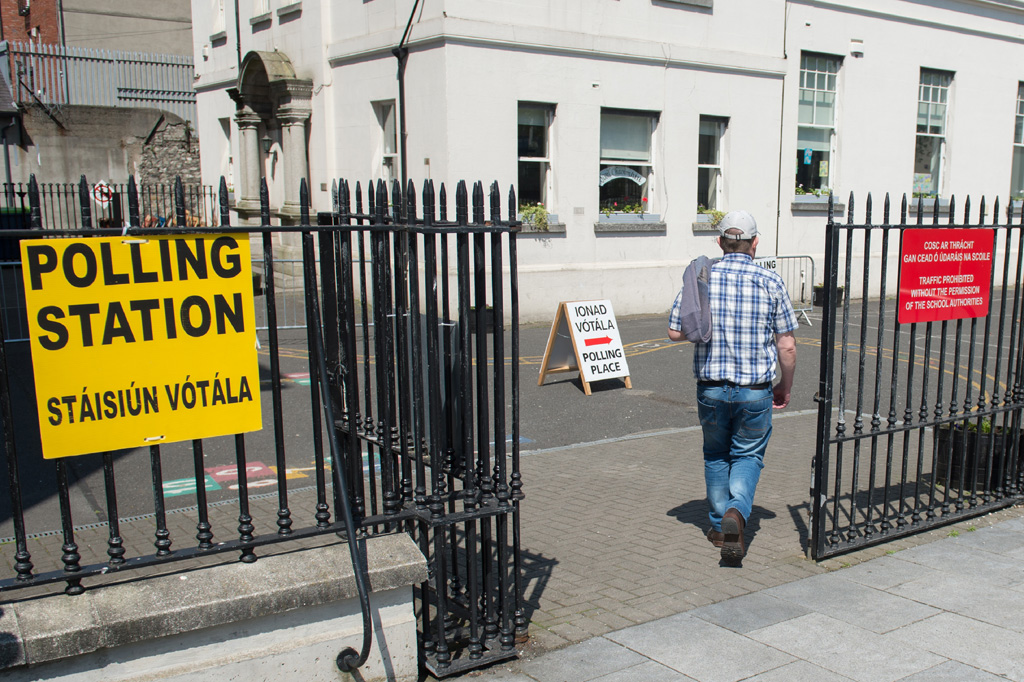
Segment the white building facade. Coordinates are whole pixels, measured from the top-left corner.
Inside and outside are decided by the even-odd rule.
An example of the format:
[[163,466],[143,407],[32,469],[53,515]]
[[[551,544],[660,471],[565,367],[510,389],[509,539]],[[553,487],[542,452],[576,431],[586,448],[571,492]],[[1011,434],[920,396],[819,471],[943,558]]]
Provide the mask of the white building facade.
[[367,0],[352,4],[319,0],[192,0],[204,183],[229,177],[241,219],[252,218],[260,177],[267,177],[276,218],[287,223],[297,216],[299,178],[309,179],[314,210],[330,210],[332,181],[403,177],[397,47],[405,39],[405,175],[414,182],[497,181],[504,190],[515,184],[521,203],[544,205],[549,230],[523,233],[518,247],[522,320],[550,319],[559,301],[611,298],[619,315],[665,312],[672,301],[684,266],[696,255],[716,253],[708,210],[748,209],[757,219],[762,237],[758,255],[812,256],[822,281],[827,193],[843,205],[852,190],[860,205],[870,191],[878,204],[890,192],[897,210],[901,196],[993,198],[1024,194],[1024,1],[816,0]]

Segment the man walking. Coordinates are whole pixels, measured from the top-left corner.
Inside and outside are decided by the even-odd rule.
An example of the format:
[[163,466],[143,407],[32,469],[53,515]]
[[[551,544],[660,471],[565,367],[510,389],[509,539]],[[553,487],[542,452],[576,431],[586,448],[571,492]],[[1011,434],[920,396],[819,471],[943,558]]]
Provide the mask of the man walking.
[[[758,241],[756,221],[746,210],[726,213],[719,225],[720,237],[716,240],[724,254],[710,269],[709,294],[712,328],[711,340],[694,344],[693,370],[697,383],[698,412],[703,431],[705,475],[711,525],[707,538],[721,549],[722,560],[738,565],[745,553],[744,528],[749,518],[772,426],[772,410],[788,406],[796,362],[795,330],[799,324],[783,280],[776,274],[753,263]],[[684,292],[679,291],[670,314],[668,336],[673,341],[686,340],[680,321]],[[772,388],[777,361],[781,380]]]

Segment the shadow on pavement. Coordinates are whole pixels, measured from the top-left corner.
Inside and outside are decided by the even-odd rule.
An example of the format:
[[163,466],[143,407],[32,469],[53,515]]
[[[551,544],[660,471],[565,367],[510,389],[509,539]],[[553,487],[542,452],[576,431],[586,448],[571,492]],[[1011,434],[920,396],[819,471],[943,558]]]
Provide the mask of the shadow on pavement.
[[[704,499],[690,501],[669,510],[666,515],[674,518],[681,522],[696,526],[702,535],[706,535],[711,523],[708,519],[708,502]],[[748,547],[753,543],[760,526],[760,519],[772,519],[776,518],[775,512],[760,506],[754,505],[749,519],[745,527],[744,533]]]

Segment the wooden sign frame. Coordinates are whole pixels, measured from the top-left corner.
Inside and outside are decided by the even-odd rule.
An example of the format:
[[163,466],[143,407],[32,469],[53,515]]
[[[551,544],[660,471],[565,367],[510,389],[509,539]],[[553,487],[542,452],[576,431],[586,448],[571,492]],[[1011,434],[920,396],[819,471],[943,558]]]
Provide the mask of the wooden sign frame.
[[[622,378],[627,389],[632,389],[631,381],[623,347],[617,331],[617,325],[610,301],[577,301],[559,303],[541,364],[538,386],[542,385],[548,375],[569,372],[578,372],[586,395],[592,395],[591,383],[598,380]],[[589,344],[596,342],[609,347],[599,352],[609,355],[616,366],[621,364],[621,369],[609,371],[610,376],[598,377],[586,369],[596,367],[584,365],[585,354],[595,352],[585,350]],[[570,321],[570,305],[573,310],[586,309],[595,311],[600,319],[593,321],[602,337],[588,339],[583,337],[586,332],[574,328]],[[611,325],[610,334],[608,328],[602,325]]]

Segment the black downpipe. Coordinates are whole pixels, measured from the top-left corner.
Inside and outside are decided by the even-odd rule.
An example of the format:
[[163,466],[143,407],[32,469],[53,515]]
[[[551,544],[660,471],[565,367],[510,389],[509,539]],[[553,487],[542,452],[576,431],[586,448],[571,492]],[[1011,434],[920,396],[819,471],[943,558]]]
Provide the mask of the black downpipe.
[[399,120],[399,158],[401,177],[401,187],[405,188],[408,182],[407,167],[407,140],[405,94],[405,72],[409,51],[406,45],[414,18],[419,4],[419,0],[415,0],[406,28],[398,46],[392,49],[392,53],[398,61],[398,70],[397,75],[399,94],[398,110]]
[[[313,238],[311,232],[303,232],[303,246],[307,275],[307,291],[314,292],[310,297],[312,318],[313,346],[318,369],[322,403],[330,446],[335,490],[340,492],[342,518],[345,526],[361,609],[363,624],[363,639],[361,649],[358,653],[351,647],[344,648],[336,657],[336,666],[343,672],[351,672],[364,664],[369,656],[373,633],[370,606],[365,549],[358,546],[364,542],[357,537],[349,499],[348,485],[337,439],[325,358],[319,300],[315,293],[314,251]],[[303,222],[308,224],[308,218]]]
[[237,76],[240,80],[241,74],[242,57],[240,39],[240,13],[239,4],[240,0],[235,0],[234,7],[234,11],[236,44]]
[[9,123],[0,129],[0,136],[2,136],[5,166],[6,188],[6,197],[8,207],[14,207],[14,194],[9,149],[8,130],[17,123],[17,119],[13,118]]

